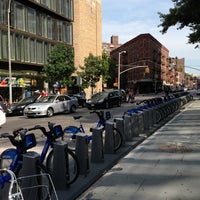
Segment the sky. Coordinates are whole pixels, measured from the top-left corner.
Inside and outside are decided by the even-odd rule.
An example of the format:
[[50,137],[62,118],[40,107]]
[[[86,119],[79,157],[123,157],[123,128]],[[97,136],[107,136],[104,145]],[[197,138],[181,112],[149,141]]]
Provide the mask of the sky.
[[112,35],[118,36],[119,42],[121,44],[125,43],[139,35],[145,33],[149,33],[155,38],[163,45],[169,50],[169,56],[172,57],[185,58],[185,71],[188,73],[192,73],[200,75],[200,71],[189,68],[190,67],[196,68],[200,70],[200,49],[195,49],[195,44],[188,44],[188,36],[190,32],[189,28],[185,28],[181,30],[177,30],[178,26],[170,27],[167,32],[168,33],[163,34],[160,32],[162,28],[157,26],[161,23],[158,13],[159,12],[166,14],[168,13],[169,9],[173,7],[173,3],[172,0],[108,0],[102,0],[102,38],[103,42],[109,42]]

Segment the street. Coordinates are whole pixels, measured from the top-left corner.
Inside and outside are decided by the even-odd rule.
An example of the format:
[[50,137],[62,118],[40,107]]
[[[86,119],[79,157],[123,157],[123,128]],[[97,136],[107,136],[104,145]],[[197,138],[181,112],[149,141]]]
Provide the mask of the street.
[[[27,118],[23,116],[17,116],[7,117],[7,122],[0,129],[0,133],[12,133],[14,129],[21,128],[30,128],[36,125],[40,125],[45,127],[48,131],[48,122],[53,122],[51,123],[59,124],[64,128],[70,125],[79,126],[80,121],[78,120],[74,121],[73,116],[81,115],[82,116],[81,121],[87,134],[92,134],[89,132],[90,128],[95,127],[98,121],[98,118],[96,114],[92,114],[89,112],[91,111],[86,108],[81,108],[81,107],[77,109],[76,113],[65,114],[65,113],[54,115],[55,116],[49,118],[47,117]],[[124,112],[128,109],[133,107],[137,105],[133,104],[128,104],[124,103],[121,107],[114,107],[104,111],[110,111],[113,117],[117,117],[122,116]],[[0,153],[8,147],[12,147],[12,146],[7,138],[1,138],[0,141]],[[34,131],[36,138],[37,142],[40,143],[45,139],[40,131],[36,130],[38,131]]]

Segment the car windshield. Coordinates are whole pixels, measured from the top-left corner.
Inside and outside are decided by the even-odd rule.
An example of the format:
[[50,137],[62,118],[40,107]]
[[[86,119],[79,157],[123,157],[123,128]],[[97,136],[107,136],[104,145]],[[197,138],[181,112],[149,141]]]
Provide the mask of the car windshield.
[[30,102],[34,102],[35,98],[36,97],[29,97],[27,98],[21,99],[19,102],[19,104],[29,103]]
[[92,98],[104,98],[108,96],[108,93],[106,92],[101,92],[103,93],[98,93],[93,95]]
[[35,102],[40,103],[52,103],[54,101],[55,97],[56,96],[43,96],[41,97]]

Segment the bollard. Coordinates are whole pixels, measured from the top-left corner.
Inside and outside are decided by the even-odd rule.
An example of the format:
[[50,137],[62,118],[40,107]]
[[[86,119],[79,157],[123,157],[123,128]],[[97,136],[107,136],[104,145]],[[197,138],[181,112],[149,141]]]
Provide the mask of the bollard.
[[143,110],[144,116],[144,131],[148,131],[149,129],[149,110]]
[[114,123],[109,121],[107,121],[105,127],[105,136],[104,149],[106,154],[113,154],[114,152],[114,132],[113,134]]
[[153,127],[153,109],[152,108],[148,108],[149,113],[148,111],[149,116],[148,120],[149,118],[149,127]]
[[122,146],[126,145],[125,144],[125,140],[124,127],[124,122],[123,118],[117,118],[115,119],[116,125],[116,129],[119,130],[120,134],[121,132],[122,138]]
[[92,128],[92,139],[91,156],[91,162],[103,162],[104,160],[103,143],[103,135],[102,137],[103,128],[101,127],[94,127],[96,128]]
[[131,128],[131,116],[127,115],[125,115],[124,118],[124,128],[125,140],[128,141],[132,141],[133,140]]
[[53,165],[53,178],[52,176],[55,186],[56,189],[60,189],[61,190],[66,189],[67,183],[68,180],[70,179],[69,174],[69,168],[65,166],[69,166],[68,161],[69,163],[68,157],[67,159],[65,154],[67,147],[67,143],[65,142],[57,142],[55,143],[54,144],[54,148]]
[[76,133],[76,155],[78,159],[80,166],[80,174],[85,175],[89,172],[89,163],[88,146],[88,136],[86,134],[82,133],[78,133],[77,135]]
[[132,136],[134,137],[138,137],[139,135],[138,121],[138,117],[137,113],[133,113],[131,116],[131,124]]
[[141,111],[137,113],[138,117],[138,130],[139,134],[145,133],[144,132],[144,118],[143,120],[144,116],[144,113]]
[[[25,188],[31,188],[33,189],[25,190],[23,191],[23,195],[24,199],[39,199],[41,194],[40,195],[41,188],[35,186],[42,184],[38,182],[38,177],[34,176],[34,175],[38,174],[37,165],[40,161],[40,156],[38,153],[34,152],[27,152],[27,153],[23,155],[23,159],[22,168],[19,173],[18,178],[19,181],[20,179],[20,186],[22,189]],[[29,178],[25,178],[23,177],[27,177],[30,176]]]

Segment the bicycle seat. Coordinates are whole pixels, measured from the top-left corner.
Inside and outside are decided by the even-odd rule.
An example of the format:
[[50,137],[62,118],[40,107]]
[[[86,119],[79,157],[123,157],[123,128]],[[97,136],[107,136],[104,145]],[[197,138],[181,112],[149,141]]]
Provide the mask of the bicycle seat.
[[82,116],[73,116],[74,120],[76,120],[82,118]]

